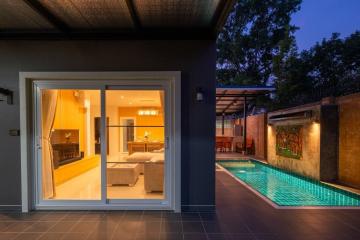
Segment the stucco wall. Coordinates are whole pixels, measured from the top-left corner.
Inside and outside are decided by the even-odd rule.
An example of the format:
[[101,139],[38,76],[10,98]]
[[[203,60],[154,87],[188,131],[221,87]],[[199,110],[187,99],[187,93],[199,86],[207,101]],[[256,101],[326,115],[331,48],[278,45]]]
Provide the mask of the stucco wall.
[[[266,130],[267,122],[267,115],[263,113],[264,114],[260,114],[249,116],[247,118],[247,138],[253,140],[255,145],[255,154],[254,154],[256,158],[265,159],[266,159],[267,152],[266,148],[267,134],[267,128]],[[243,119],[241,119],[241,124],[243,124]]]
[[[268,141],[267,155],[268,153],[267,159],[270,164],[283,169],[305,176],[315,179],[320,179],[320,124],[309,120],[305,121],[299,121],[294,120],[290,121],[286,121],[279,123],[279,124],[284,125],[303,125],[302,155],[301,159],[294,159],[276,155],[276,128],[277,124],[268,125],[267,129]],[[319,115],[319,107],[318,106],[314,107],[309,107],[314,111],[315,115]],[[308,110],[308,108],[303,109],[297,109],[297,111]],[[270,115],[276,113],[269,113],[269,117]]]
[[338,171],[339,182],[360,189],[360,94],[354,94],[347,96],[338,98],[337,101],[339,108],[339,173]]
[[[134,41],[0,41],[0,87],[7,88],[14,91],[14,105],[9,105],[0,101],[0,151],[1,155],[0,168],[0,207],[18,208],[21,203],[20,162],[20,138],[7,135],[9,129],[19,129],[19,101],[18,80],[20,71],[182,71],[182,110],[182,127],[181,131],[182,141],[182,207],[213,206],[215,203],[215,154],[213,150],[215,146],[215,63],[216,56],[214,40],[183,41]],[[205,101],[198,103],[195,99],[196,90],[199,86],[203,89],[205,96]]]

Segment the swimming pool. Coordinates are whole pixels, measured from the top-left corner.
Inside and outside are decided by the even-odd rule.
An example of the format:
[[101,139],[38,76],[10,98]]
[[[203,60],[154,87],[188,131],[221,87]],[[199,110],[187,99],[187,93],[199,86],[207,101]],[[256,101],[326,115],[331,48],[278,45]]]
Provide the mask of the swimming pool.
[[307,206],[326,206],[349,207],[360,207],[360,195],[345,191],[325,184],[318,181],[311,180],[276,168],[255,160],[225,160],[216,162],[234,176],[249,186],[256,191],[270,200],[278,206],[292,206],[296,207]]

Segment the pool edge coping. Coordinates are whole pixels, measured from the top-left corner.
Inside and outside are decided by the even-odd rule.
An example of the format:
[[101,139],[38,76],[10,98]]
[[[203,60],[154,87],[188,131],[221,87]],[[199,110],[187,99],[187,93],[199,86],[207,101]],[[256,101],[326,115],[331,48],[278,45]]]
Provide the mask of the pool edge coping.
[[[216,166],[226,173],[231,177],[244,186],[244,187],[252,192],[266,202],[271,206],[276,209],[291,210],[307,209],[311,210],[312,209],[316,209],[320,210],[322,209],[327,210],[325,209],[342,210],[360,210],[360,207],[346,206],[281,206],[277,204],[254,189],[243,181],[234,176],[233,174],[222,166],[216,162]],[[253,160],[261,162],[267,164],[266,162],[257,160],[258,159],[251,159]],[[239,160],[235,160],[233,161],[237,161]]]

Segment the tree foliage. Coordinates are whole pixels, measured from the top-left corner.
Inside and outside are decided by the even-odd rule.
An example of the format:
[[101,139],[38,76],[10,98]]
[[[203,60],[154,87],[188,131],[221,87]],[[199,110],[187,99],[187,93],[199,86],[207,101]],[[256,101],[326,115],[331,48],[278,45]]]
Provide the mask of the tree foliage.
[[277,90],[273,105],[274,108],[285,107],[297,105],[320,100],[325,97],[346,95],[351,93],[360,92],[360,32],[356,32],[342,40],[337,33],[334,33],[330,39],[325,39],[320,43],[315,44],[311,49],[302,51],[300,54],[295,53],[288,58],[284,59],[275,72],[275,85]]
[[228,20],[218,38],[217,43],[217,78],[220,85],[260,85],[271,84],[276,87],[276,93],[273,98],[260,98],[257,102],[271,109],[293,106],[319,100],[328,96],[340,96],[360,91],[360,32],[356,32],[342,40],[339,34],[334,33],[330,39],[323,39],[308,50],[298,52],[295,39],[293,35],[297,28],[290,24],[292,14],[300,9],[301,0],[237,0],[233,11],[229,16]]
[[292,33],[296,30],[295,26],[290,24],[290,16],[299,9],[301,0],[238,0],[224,27],[217,40],[217,55],[218,53],[217,65],[218,69],[217,76],[221,84],[243,84],[252,85],[265,84],[273,74],[273,61],[274,57],[285,53],[289,50],[293,40]]

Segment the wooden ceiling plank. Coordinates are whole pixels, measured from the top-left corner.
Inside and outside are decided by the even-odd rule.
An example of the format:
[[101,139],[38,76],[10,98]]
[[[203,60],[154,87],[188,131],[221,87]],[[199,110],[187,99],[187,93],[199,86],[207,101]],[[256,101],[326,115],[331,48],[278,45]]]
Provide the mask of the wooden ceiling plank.
[[25,3],[40,15],[43,17],[55,27],[62,32],[68,32],[70,29],[68,25],[59,18],[56,16],[45,7],[39,2],[36,0],[23,0]]
[[133,0],[125,0],[127,6],[131,17],[134,25],[136,29],[137,29],[141,28],[141,24],[140,19],[136,11]]

